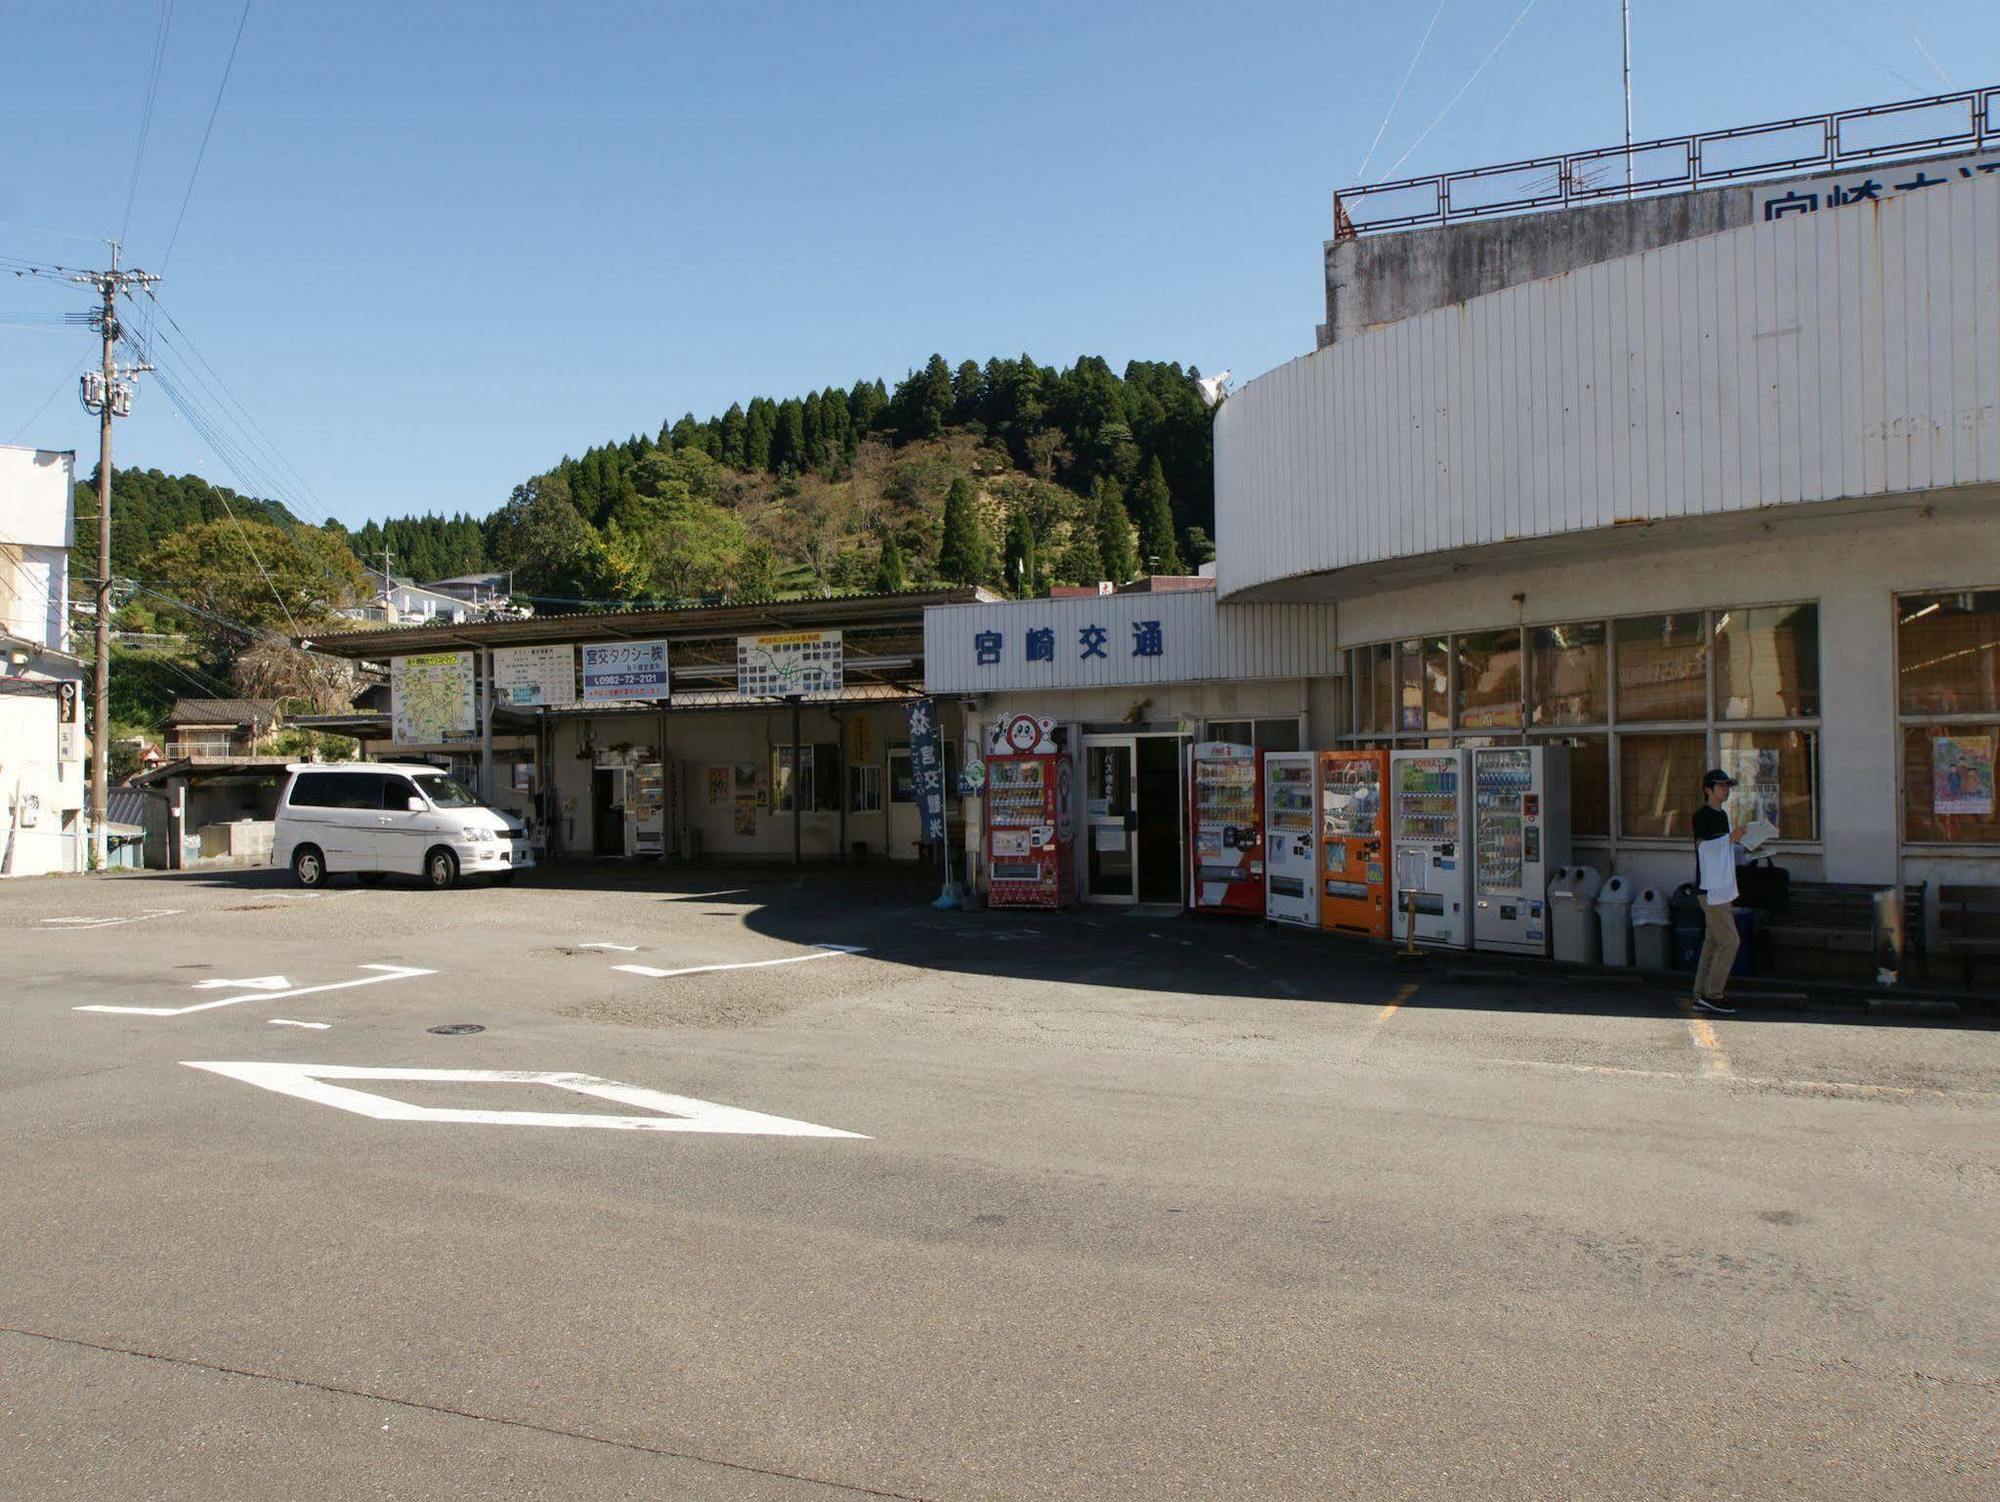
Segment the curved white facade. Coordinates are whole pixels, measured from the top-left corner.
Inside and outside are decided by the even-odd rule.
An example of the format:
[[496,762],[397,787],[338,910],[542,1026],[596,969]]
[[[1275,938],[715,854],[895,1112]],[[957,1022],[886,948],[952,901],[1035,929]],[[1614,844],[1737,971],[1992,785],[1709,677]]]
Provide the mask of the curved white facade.
[[1675,524],[1806,503],[1849,502],[2000,481],[2000,174],[1986,173],[1893,198],[1711,235],[1500,291],[1347,338],[1251,381],[1223,404],[1214,423],[1219,589],[1223,598],[1335,599],[1467,565],[1485,567],[1581,553],[1629,524]]

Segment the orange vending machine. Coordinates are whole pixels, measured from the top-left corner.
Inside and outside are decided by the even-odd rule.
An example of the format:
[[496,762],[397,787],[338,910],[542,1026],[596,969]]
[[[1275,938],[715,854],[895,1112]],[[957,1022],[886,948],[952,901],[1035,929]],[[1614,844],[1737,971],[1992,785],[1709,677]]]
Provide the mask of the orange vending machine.
[[1388,829],[1382,804],[1389,757],[1387,751],[1345,750],[1320,753],[1321,820],[1320,873],[1321,928],[1388,937],[1392,900]]

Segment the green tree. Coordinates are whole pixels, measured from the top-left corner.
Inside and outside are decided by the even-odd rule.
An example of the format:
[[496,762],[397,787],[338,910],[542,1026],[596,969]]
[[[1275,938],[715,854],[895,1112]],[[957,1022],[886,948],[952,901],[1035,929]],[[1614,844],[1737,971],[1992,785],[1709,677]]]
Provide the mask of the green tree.
[[1216,559],[1216,548],[1202,527],[1190,526],[1183,536],[1183,554],[1188,566],[1195,567],[1212,562]]
[[941,355],[933,354],[923,370],[912,375],[898,387],[893,403],[898,431],[905,441],[933,437],[941,432],[951,416],[954,400],[951,372]]
[[1125,507],[1122,490],[1116,479],[1106,478],[1099,481],[1095,492],[1093,523],[1104,578],[1116,583],[1125,583],[1138,575],[1139,567],[1132,527]]
[[771,598],[775,594],[778,569],[776,555],[770,543],[762,538],[754,538],[745,545],[737,563],[734,580],[736,598],[747,600],[762,600]]
[[219,521],[189,526],[154,549],[144,568],[145,576],[186,615],[182,626],[206,666],[225,667],[246,646],[269,635],[287,636],[325,628],[339,608],[353,604],[370,586],[346,544],[315,528],[286,529],[261,521]]
[[939,577],[948,582],[970,584],[980,582],[991,570],[986,541],[980,526],[970,486],[964,476],[953,480],[945,502],[937,570]]
[[902,549],[892,530],[885,527],[880,531],[879,554],[872,587],[878,592],[896,592],[906,588],[906,569]]
[[1079,585],[1092,585],[1101,582],[1106,576],[1094,526],[1080,525],[1074,528],[1071,537],[1056,558],[1053,574],[1056,582]]
[[1140,557],[1148,572],[1167,575],[1183,574],[1187,571],[1176,542],[1170,496],[1159,458],[1150,461],[1135,498],[1140,541]]
[[1004,547],[1006,581],[1010,590],[1018,596],[1034,595],[1038,587],[1037,540],[1034,528],[1025,510],[1017,508],[1009,516]]

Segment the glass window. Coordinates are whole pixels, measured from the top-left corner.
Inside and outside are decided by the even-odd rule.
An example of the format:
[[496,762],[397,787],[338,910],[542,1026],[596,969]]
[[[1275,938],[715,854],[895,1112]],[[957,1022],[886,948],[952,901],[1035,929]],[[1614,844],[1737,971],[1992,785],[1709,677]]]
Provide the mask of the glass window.
[[1239,745],[1254,745],[1255,723],[1249,720],[1210,721],[1207,726],[1207,739],[1211,741]]
[[1300,749],[1299,720],[1295,717],[1260,718],[1254,722],[1254,747],[1264,751],[1295,751]]
[[1745,824],[1760,818],[1774,824],[1783,840],[1817,840],[1818,734],[1812,731],[1773,730],[1769,731],[1725,731],[1719,737],[1719,764],[1737,782],[1728,807],[1732,824]]
[[[441,774],[433,774],[416,778],[417,785],[438,808],[478,807],[478,799],[465,787],[455,779]],[[410,792],[403,779],[389,779],[393,785],[386,796],[385,806],[403,807]]]
[[1459,728],[1475,730],[1514,728],[1522,723],[1522,670],[1521,633],[1517,628],[1464,634],[1455,638],[1457,655],[1457,723]]
[[1601,621],[1532,628],[1529,637],[1531,676],[1530,724],[1549,726],[1603,724],[1609,719],[1606,689],[1606,631]]
[[1403,732],[1449,729],[1448,674],[1449,666],[1449,643],[1447,638],[1435,637],[1402,642],[1399,654],[1399,715],[1397,728]]
[[1393,643],[1382,643],[1357,649],[1352,655],[1357,683],[1357,730],[1363,733],[1386,734],[1396,730],[1396,686]]
[[889,757],[890,789],[890,801],[899,804],[915,803],[915,788],[911,754],[906,745],[891,749]]
[[1569,747],[1570,809],[1572,837],[1578,839],[1602,839],[1610,836],[1609,744],[1605,735],[1544,738],[1538,744],[1559,745]]
[[1819,657],[1817,608],[1816,604],[1724,610],[1715,619],[1714,636],[1717,718],[1738,719],[1817,717],[1819,713]]
[[1900,708],[1904,714],[2000,714],[2000,590],[1898,597],[1897,634]]
[[1706,720],[1706,650],[1702,612],[1689,613],[1620,619],[1614,624],[1617,718],[1624,722]]
[[2000,808],[1995,799],[1995,747],[2000,744],[2000,721],[1981,724],[1913,725],[1904,727],[1904,837],[1911,843],[1967,843],[2000,844]]
[[811,796],[808,809],[815,812],[838,812],[840,808],[840,779],[841,755],[838,743],[817,743],[808,749]]
[[1619,835],[1626,838],[1691,838],[1691,818],[1701,799],[1701,780],[1706,767],[1706,738],[1704,733],[1623,734],[1618,739],[1620,797]]
[[318,773],[305,773],[297,776],[290,791],[288,802],[290,807],[319,807],[334,806],[334,788],[335,778],[332,774]]
[[874,813],[881,811],[881,768],[873,764],[856,764],[849,768],[850,811],[857,813]]

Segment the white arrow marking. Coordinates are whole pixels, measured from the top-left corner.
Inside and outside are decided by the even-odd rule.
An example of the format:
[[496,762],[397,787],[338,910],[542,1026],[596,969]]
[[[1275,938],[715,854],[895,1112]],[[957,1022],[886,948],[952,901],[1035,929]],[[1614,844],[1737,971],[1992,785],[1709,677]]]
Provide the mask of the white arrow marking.
[[676,969],[661,969],[638,965],[613,965],[612,969],[651,978],[666,978],[695,974],[785,965],[857,954],[867,952],[863,946],[820,945],[812,953],[758,961],[696,966]]
[[625,952],[629,953],[637,951],[638,946],[611,943],[607,942],[589,942],[575,946],[582,949],[590,949]]
[[324,1022],[300,1021],[288,1019],[272,1018],[267,1020],[272,1025],[281,1025],[307,1029],[326,1030],[332,1025]]
[[212,978],[194,984],[191,988],[197,990],[246,989],[264,991],[277,991],[289,988],[292,983],[281,974],[237,980]]
[[[181,1061],[189,1067],[231,1077],[262,1088],[379,1120],[654,1131],[866,1139],[863,1135],[801,1121],[666,1093],[578,1073],[436,1068],[385,1068],[257,1062]],[[356,1080],[538,1085],[562,1089],[655,1113],[642,1116],[424,1107],[366,1091],[328,1083],[333,1080]]]
[[50,931],[82,931],[143,921],[156,917],[178,915],[182,910],[147,910],[135,915],[93,918],[85,917],[54,917],[41,920],[45,930],[49,930],[51,925],[62,925],[66,926]]
[[380,964],[368,964],[359,968],[380,972],[353,980],[274,992],[256,992],[178,1007],[145,1007],[102,1005],[87,1005],[74,1008],[83,1011],[150,1016],[175,1016],[257,1000],[267,1000],[332,991],[434,974],[431,970]]

